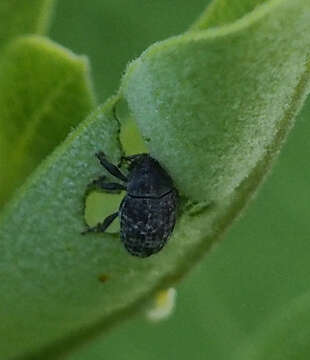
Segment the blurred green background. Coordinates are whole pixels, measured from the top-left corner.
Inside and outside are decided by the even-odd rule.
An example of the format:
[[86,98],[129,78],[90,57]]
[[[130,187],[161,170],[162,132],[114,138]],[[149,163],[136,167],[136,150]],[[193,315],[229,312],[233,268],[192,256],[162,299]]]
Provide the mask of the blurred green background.
[[[261,190],[244,215],[233,227],[222,242],[177,287],[178,293],[175,313],[168,319],[157,324],[150,323],[141,315],[123,324],[72,355],[73,360],[92,359],[166,359],[170,358],[187,359],[229,359],[242,343],[253,336],[265,323],[294,299],[308,291],[310,280],[310,264],[309,260],[310,246],[309,215],[310,211],[309,196],[310,170],[308,165],[310,128],[308,118],[310,114],[310,100],[302,112],[276,165]],[[76,52],[89,56],[98,99],[101,103],[118,89],[120,78],[128,62],[136,57],[148,46],[154,42],[186,30],[208,3],[204,0],[180,1],[120,0],[68,0],[59,1],[49,35],[53,39]]]

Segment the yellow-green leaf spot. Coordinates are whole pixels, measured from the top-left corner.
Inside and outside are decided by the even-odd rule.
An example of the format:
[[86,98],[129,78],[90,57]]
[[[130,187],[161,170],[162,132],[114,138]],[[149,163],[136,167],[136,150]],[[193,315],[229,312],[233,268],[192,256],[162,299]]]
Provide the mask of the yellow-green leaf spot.
[[61,142],[72,128],[80,122],[92,108],[94,104],[94,98],[90,84],[86,58],[77,56],[58,45],[44,38],[32,36],[17,39],[11,43],[4,53],[0,61],[0,166],[0,204],[4,203],[10,196],[13,190],[21,184],[25,178],[35,167],[55,146]]
[[157,322],[166,319],[173,313],[176,303],[176,298],[177,292],[175,288],[170,288],[164,290],[158,291],[155,295],[153,299],[152,305],[146,312],[146,317],[151,321]]

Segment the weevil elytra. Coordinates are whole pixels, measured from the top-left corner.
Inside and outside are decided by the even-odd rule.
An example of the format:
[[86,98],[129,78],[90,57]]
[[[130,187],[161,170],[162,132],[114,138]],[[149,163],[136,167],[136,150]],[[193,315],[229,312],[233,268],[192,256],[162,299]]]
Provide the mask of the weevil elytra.
[[93,227],[87,228],[82,234],[93,232],[105,232],[109,225],[118,217],[120,218],[120,233],[121,239],[126,249],[133,255],[140,257],[147,257],[161,250],[166,243],[174,228],[176,220],[178,199],[178,194],[171,178],[168,174],[154,158],[147,154],[139,154],[122,158],[129,163],[128,170],[128,176],[124,175],[119,168],[108,161],[103,152],[96,153],[96,155],[101,164],[109,173],[122,182],[120,183],[107,182],[105,176],[100,177],[89,184],[89,188],[96,188],[105,191],[119,191],[124,190],[128,191],[121,203],[118,211],[108,216],[100,223]]

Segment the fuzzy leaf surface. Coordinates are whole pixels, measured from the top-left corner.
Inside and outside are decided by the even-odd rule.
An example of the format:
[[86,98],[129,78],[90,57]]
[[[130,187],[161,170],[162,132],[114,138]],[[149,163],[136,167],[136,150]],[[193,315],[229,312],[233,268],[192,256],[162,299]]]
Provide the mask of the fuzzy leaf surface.
[[292,108],[299,109],[304,100],[306,92],[299,90],[304,81],[304,75],[308,73],[307,63],[309,55],[310,38],[302,35],[308,33],[309,19],[309,2],[302,0],[294,1],[274,0],[257,7],[254,11],[230,25],[208,30],[191,32],[154,45],[130,65],[124,78],[122,88],[130,109],[152,154],[164,164],[175,180],[178,188],[185,196],[195,201],[217,201],[233,192],[267,154],[278,149],[271,150],[273,142],[283,128],[292,124]]

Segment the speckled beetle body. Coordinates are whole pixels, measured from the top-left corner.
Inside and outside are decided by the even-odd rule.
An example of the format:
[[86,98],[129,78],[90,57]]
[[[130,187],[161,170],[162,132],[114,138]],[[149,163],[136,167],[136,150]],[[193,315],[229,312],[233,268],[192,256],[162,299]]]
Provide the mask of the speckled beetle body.
[[178,197],[177,192],[170,177],[157,161],[147,154],[138,154],[125,158],[129,163],[129,172],[128,177],[122,174],[118,167],[108,162],[102,152],[96,155],[103,166],[114,176],[121,180],[125,184],[111,183],[107,183],[104,176],[91,183],[89,186],[99,188],[106,191],[124,190],[128,191],[117,212],[107,217],[103,222],[92,228],[88,228],[84,233],[93,232],[104,232],[116,217],[119,216],[121,229],[120,232],[121,239],[126,249],[133,255],[140,257],[147,257],[161,250],[166,243],[174,228],[176,220]]

